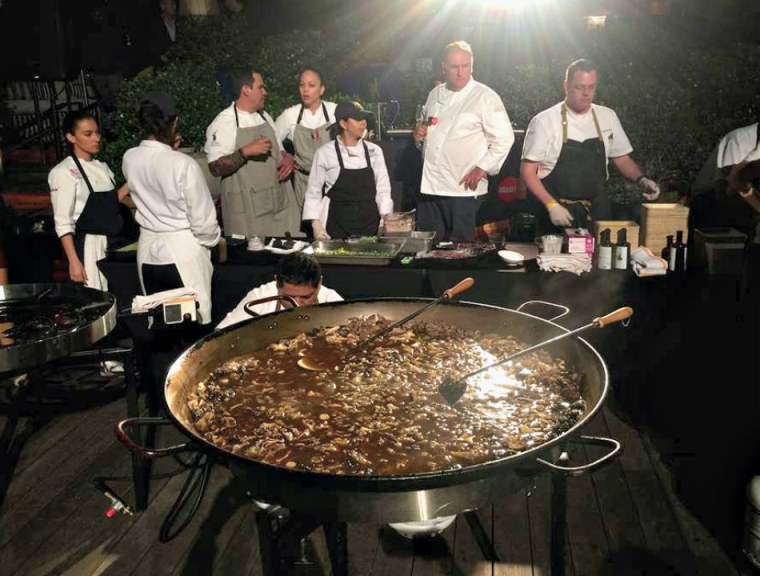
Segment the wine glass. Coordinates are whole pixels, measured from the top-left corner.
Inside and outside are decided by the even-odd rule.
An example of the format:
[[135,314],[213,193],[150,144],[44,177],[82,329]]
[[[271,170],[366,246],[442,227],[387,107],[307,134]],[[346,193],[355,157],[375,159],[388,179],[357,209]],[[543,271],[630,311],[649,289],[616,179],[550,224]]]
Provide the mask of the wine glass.
[[415,114],[415,119],[417,124],[425,124],[427,117],[427,113],[425,104],[417,104]]

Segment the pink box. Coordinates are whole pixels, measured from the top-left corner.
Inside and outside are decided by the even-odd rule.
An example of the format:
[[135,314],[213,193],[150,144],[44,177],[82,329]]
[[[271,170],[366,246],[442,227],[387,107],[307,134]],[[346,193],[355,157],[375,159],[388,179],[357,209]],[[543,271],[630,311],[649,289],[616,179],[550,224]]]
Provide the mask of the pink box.
[[565,230],[567,249],[567,253],[586,253],[593,257],[595,243],[595,239],[586,228],[570,228]]

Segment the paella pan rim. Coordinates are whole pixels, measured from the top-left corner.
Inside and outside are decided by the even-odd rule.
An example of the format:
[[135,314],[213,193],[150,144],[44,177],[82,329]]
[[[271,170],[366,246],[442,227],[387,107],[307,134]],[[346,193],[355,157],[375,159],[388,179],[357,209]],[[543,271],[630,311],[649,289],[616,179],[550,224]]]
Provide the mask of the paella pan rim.
[[[514,455],[456,469],[446,469],[409,475],[377,475],[331,474],[281,467],[241,456],[218,446],[207,440],[177,413],[169,398],[173,396],[172,389],[186,364],[208,344],[252,325],[260,324],[265,330],[271,330],[283,320],[308,320],[326,309],[354,308],[363,305],[378,305],[377,313],[382,314],[382,305],[405,304],[425,305],[431,298],[383,298],[361,299],[316,305],[308,309],[290,309],[254,318],[212,333],[193,344],[173,363],[165,384],[165,390],[170,418],[187,434],[213,453],[222,453],[224,457],[237,465],[248,467],[251,473],[259,472],[263,474],[275,475],[285,481],[303,484],[318,483],[328,489],[348,490],[364,492],[377,492],[405,490],[424,490],[467,483],[492,476],[496,470],[514,467],[516,471],[523,471],[526,476],[536,474],[538,466],[534,459],[556,448],[578,433],[601,408],[608,392],[609,376],[606,364],[597,350],[583,338],[577,337],[572,340],[596,361],[602,382],[600,393],[592,406],[588,406],[583,416],[569,429],[552,439]],[[513,309],[472,302],[456,302],[440,307],[444,310],[450,307],[478,310],[496,311],[523,318],[527,321],[540,324],[558,333],[570,331],[556,323]],[[240,354],[230,354],[227,360]],[[302,331],[311,330],[311,326]]]

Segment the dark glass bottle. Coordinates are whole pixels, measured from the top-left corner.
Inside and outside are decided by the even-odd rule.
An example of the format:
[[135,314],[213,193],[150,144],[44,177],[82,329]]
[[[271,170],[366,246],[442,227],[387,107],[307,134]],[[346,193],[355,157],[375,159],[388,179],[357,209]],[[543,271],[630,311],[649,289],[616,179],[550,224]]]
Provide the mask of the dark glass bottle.
[[683,231],[679,230],[676,234],[676,240],[671,249],[669,261],[669,271],[677,273],[682,273],[686,271],[687,247],[683,240]]
[[669,263],[670,259],[670,251],[673,245],[673,241],[674,237],[673,235],[667,235],[667,243],[661,252],[661,256],[665,261]]
[[628,269],[630,250],[630,245],[627,240],[627,229],[622,228],[617,231],[617,236],[616,243],[613,249],[613,265],[615,269],[624,270]]
[[610,237],[611,233],[610,229],[605,229],[600,232],[600,240],[598,250],[597,265],[600,270],[609,270],[612,268],[613,248],[610,241]]

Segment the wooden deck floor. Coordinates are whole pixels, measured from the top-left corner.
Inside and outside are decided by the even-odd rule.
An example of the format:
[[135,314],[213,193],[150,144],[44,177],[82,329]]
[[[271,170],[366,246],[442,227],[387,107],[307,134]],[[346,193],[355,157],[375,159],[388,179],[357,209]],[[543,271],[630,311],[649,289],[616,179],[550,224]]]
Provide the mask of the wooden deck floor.
[[[130,457],[113,435],[113,424],[125,415],[125,401],[120,398],[93,408],[62,414],[30,438],[21,454],[0,517],[0,576],[89,575],[123,576],[261,575],[254,509],[225,468],[217,467],[213,470],[208,491],[195,520],[177,538],[166,544],[158,543],[158,529],[184,481],[184,475],[153,479],[149,509],[135,516],[119,515],[108,520],[104,515],[109,502],[92,484],[95,477],[125,477],[110,484],[131,503]],[[715,541],[688,513],[672,492],[669,474],[647,438],[606,408],[583,432],[614,437],[624,443],[622,458],[599,472],[568,481],[566,569],[568,575],[654,575],[727,576],[751,573],[732,564]],[[549,574],[549,478],[539,477],[533,490],[520,492],[478,513],[502,560],[494,564],[484,561],[465,520],[461,517],[439,537],[411,543],[385,527],[374,525],[348,525],[349,559],[351,575],[545,576]],[[330,574],[324,536],[316,531],[310,538],[307,551],[311,564],[296,567],[296,574]],[[177,464],[166,459],[156,466],[154,474],[170,472]]]

